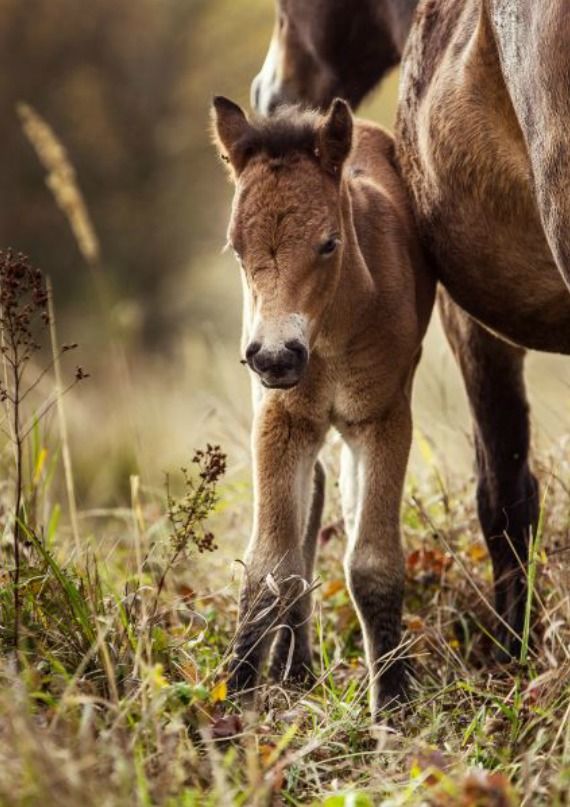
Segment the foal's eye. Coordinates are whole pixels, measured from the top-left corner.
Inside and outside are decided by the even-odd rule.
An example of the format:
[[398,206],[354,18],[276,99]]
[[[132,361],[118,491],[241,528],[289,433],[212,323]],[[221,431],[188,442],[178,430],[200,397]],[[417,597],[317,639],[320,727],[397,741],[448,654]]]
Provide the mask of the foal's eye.
[[328,256],[332,254],[336,249],[339,243],[339,239],[335,237],[326,240],[318,246],[318,251],[319,255],[324,256]]

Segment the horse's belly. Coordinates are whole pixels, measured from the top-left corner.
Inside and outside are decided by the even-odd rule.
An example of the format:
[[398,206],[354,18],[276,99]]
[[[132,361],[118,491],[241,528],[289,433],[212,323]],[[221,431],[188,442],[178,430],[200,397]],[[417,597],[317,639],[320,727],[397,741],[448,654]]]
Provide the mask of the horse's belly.
[[[494,232],[492,237],[481,227],[476,239],[466,240],[463,236],[463,228],[454,226],[454,221],[448,221],[430,241],[429,247],[434,257],[439,278],[454,300],[467,312],[498,334],[523,347],[553,352],[570,353],[570,295],[547,249],[543,251],[531,248],[524,254],[525,234],[521,233],[518,248],[505,252],[503,248],[504,242]],[[477,233],[478,220],[472,219],[473,232]],[[509,232],[507,238],[514,238]]]

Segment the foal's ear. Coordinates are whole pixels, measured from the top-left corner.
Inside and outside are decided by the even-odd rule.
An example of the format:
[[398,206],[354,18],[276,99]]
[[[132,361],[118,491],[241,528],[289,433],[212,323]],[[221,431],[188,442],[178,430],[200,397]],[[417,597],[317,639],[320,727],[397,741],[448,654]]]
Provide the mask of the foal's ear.
[[351,149],[353,124],[352,115],[350,108],[346,101],[336,98],[332,103],[326,116],[318,131],[318,153],[324,169],[334,175],[340,175],[341,168]]
[[214,96],[211,113],[213,138],[223,160],[229,163],[235,178],[243,169],[247,160],[248,150],[246,145],[247,135],[254,131],[241,107],[223,96]]

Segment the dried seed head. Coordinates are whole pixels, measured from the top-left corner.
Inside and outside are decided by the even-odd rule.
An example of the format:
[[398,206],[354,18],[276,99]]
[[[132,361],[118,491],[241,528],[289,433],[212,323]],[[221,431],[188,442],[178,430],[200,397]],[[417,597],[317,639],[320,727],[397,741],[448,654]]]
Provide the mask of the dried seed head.
[[5,345],[2,351],[17,349],[19,361],[26,361],[34,351],[39,350],[40,346],[37,337],[37,332],[45,327],[49,320],[48,311],[48,297],[42,273],[33,267],[26,256],[9,249],[0,252],[0,325],[5,335]]

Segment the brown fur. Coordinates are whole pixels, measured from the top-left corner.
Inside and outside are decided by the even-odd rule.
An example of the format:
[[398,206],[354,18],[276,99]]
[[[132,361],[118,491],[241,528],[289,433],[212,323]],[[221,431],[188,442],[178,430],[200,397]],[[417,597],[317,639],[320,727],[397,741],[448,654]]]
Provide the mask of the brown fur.
[[[325,118],[289,108],[272,121],[249,123],[238,108],[219,98],[215,104],[216,131],[222,151],[230,155],[236,190],[228,238],[241,259],[245,295],[244,348],[251,367],[276,327],[281,341],[287,343],[289,327],[298,328],[298,338],[307,340],[308,364],[291,389],[264,389],[254,375],[255,414],[253,431],[255,514],[231,677],[232,686],[240,690],[254,685],[273,639],[271,628],[284,623],[275,645],[271,669],[278,674],[285,670],[290,636],[295,638],[291,674],[301,678],[310,664],[309,627],[310,602],[301,581],[312,582],[316,534],[322,508],[322,481],[317,473],[311,510],[311,481],[318,453],[331,425],[339,431],[345,443],[342,472],[343,505],[349,538],[346,566],[349,587],[362,623],[372,683],[372,707],[375,713],[384,701],[401,693],[403,682],[401,666],[388,658],[399,642],[404,570],[400,536],[400,502],[411,437],[410,397],[412,381],[433,303],[434,284],[423,263],[408,202],[393,164],[393,141],[385,131],[365,121],[353,121],[346,105],[336,101]],[[318,247],[334,234],[338,240],[337,250],[323,257]],[[313,127],[312,150],[305,134]],[[251,345],[257,340],[258,351],[252,358]]]
[[[399,166],[410,192],[423,246],[446,291],[439,296],[445,331],[461,368],[474,419],[477,452],[479,516],[495,567],[497,609],[505,650],[517,653],[526,592],[519,561],[526,558],[529,529],[537,525],[537,484],[528,466],[529,423],[523,376],[524,348],[570,353],[570,196],[567,185],[570,174],[570,52],[566,46],[570,33],[570,11],[566,0],[541,3],[534,0],[421,0],[412,23],[403,59],[401,96],[396,137]],[[310,89],[299,80],[297,97],[319,106],[324,100],[318,89],[319,77],[313,75]],[[351,99],[350,81],[333,70],[328,80],[337,80],[337,94]],[[319,26],[320,7],[316,7],[313,29]],[[391,7],[389,0],[376,0],[379,8]]]

